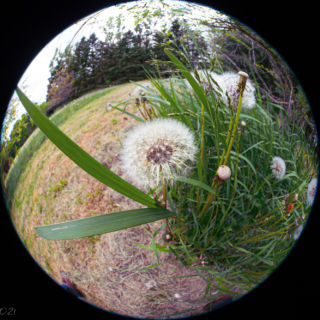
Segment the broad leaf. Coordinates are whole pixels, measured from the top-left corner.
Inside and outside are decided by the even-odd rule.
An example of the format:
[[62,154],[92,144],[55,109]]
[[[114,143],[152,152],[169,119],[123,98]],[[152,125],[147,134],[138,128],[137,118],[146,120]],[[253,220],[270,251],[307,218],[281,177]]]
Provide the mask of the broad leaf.
[[68,137],[45,116],[23,93],[18,87],[16,91],[21,102],[30,116],[44,134],[67,156],[85,171],[98,180],[118,192],[136,201],[149,207],[156,208],[161,206],[161,205],[138,189],[133,186],[109,170],[92,157]]
[[162,207],[163,208],[145,208],[119,212],[109,213],[86,218],[80,219],[59,223],[34,228],[40,236],[48,240],[64,240],[73,239],[97,235],[116,231],[141,225],[174,216],[171,212]]
[[179,177],[175,180],[179,181],[194,185],[204,189],[213,194],[214,194],[217,192],[209,186],[203,183],[196,180],[182,177]]

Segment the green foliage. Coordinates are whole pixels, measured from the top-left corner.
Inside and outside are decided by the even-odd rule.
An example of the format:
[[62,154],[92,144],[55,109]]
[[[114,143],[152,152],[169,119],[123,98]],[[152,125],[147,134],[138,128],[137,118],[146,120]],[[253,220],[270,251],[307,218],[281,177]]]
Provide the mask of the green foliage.
[[[314,157],[306,159],[303,154],[313,155],[314,147],[307,139],[303,128],[297,124],[284,128],[282,119],[280,128],[275,110],[280,109],[287,118],[287,113],[281,106],[268,101],[263,106],[259,100],[254,109],[241,111],[239,121],[245,120],[246,124],[245,130],[238,128],[234,133],[234,144],[229,145],[225,138],[228,134],[231,119],[237,124],[234,112],[227,106],[216,100],[217,92],[210,86],[209,94],[205,94],[204,88],[200,87],[185,66],[166,48],[166,52],[177,68],[183,71],[183,75],[194,89],[192,93],[187,92],[183,83],[177,78],[171,78],[177,87],[174,91],[157,79],[151,79],[157,86],[159,93],[156,101],[164,101],[159,105],[164,115],[190,114],[191,108],[198,117],[190,117],[191,124],[190,128],[194,128],[200,144],[202,125],[197,119],[201,118],[202,106],[205,101],[207,107],[204,112],[204,161],[197,161],[198,170],[191,172],[189,178],[179,178],[173,187],[168,186],[169,200],[173,202],[178,220],[171,220],[170,224],[175,230],[177,245],[170,244],[170,248],[175,251],[179,260],[191,266],[196,257],[205,256],[208,263],[200,267],[210,273],[205,279],[209,285],[218,288],[211,283],[213,278],[219,282],[219,290],[227,292],[225,284],[232,284],[248,290],[267,277],[286,256],[293,246],[292,232],[307,218],[310,208],[306,202],[306,193],[308,184],[317,171],[317,163]],[[228,163],[233,175],[226,182],[217,184],[216,172],[222,160],[221,156],[231,146]],[[281,156],[286,163],[287,171],[283,179],[277,180],[271,175],[270,160],[275,156]],[[294,203],[294,212],[290,213],[287,208],[290,203]],[[294,194],[298,194],[298,200],[294,200]],[[176,113],[179,106],[181,113]]]

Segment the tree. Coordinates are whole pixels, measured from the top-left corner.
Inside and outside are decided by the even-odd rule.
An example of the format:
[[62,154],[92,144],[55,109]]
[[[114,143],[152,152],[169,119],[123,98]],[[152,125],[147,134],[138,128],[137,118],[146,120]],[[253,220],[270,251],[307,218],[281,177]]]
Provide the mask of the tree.
[[49,84],[47,90],[47,95],[46,100],[48,104],[47,106],[43,105],[41,106],[46,109],[44,114],[48,115],[52,113],[56,109],[58,105],[68,100],[73,88],[73,78],[71,72],[67,71],[69,65],[70,65],[72,57],[71,49],[68,45],[63,53],[58,52],[56,48],[56,52],[50,64],[51,69],[50,70],[51,76],[49,79]]

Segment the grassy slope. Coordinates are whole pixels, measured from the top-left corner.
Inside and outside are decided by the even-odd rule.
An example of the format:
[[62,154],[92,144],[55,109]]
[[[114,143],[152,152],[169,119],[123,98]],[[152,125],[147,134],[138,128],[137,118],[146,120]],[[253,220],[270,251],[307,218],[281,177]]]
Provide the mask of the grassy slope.
[[[204,281],[198,277],[190,278],[181,284],[180,280],[157,276],[165,275],[170,271],[170,276],[180,276],[190,274],[189,270],[180,266],[176,261],[157,268],[140,272],[119,273],[111,272],[108,266],[134,270],[158,263],[152,251],[139,248],[133,245],[131,241],[150,246],[150,236],[143,226],[103,235],[72,240],[58,241],[46,241],[34,231],[34,226],[56,223],[72,219],[82,218],[104,213],[139,208],[139,204],[113,191],[93,178],[77,166],[47,139],[33,153],[28,162],[17,160],[16,164],[23,163],[25,169],[20,168],[21,173],[13,191],[13,203],[11,214],[20,237],[33,257],[56,281],[61,282],[60,271],[64,270],[87,296],[87,300],[99,306],[126,315],[137,316],[145,314],[155,317],[194,307],[202,308],[208,302],[202,301],[191,303],[187,301],[202,298],[206,287]],[[127,99],[127,92],[133,92],[134,84],[123,85],[95,100],[73,113],[69,112],[68,117],[59,125],[60,129],[87,152],[112,171],[133,184],[121,170],[118,155],[120,148],[119,141],[127,130],[138,122],[116,110],[107,111],[106,106],[109,102],[118,103]],[[187,302],[161,303],[161,311],[154,299],[164,299],[175,296],[178,287]],[[159,283],[159,289],[151,292],[145,287],[145,282],[152,279]],[[35,140],[38,135],[36,133],[25,146],[25,151],[36,145]],[[170,255],[162,253],[159,255],[160,261],[173,259]],[[139,111],[131,106],[126,110],[139,116]],[[152,233],[159,226],[157,222],[150,225]],[[67,112],[63,110],[59,114],[61,118]],[[159,234],[157,242],[161,243]],[[134,295],[134,291],[140,294]]]
[[[46,139],[45,135],[37,128],[30,136],[21,148],[13,163],[9,172],[6,179],[5,184],[7,192],[6,199],[8,208],[10,208],[12,203],[11,202],[14,190],[19,180],[21,174],[27,168],[30,159],[33,155],[40,147]],[[113,88],[104,89],[89,93],[73,101],[58,111],[50,117],[50,120],[57,125],[60,125],[66,121],[74,112],[83,108],[90,103],[95,100],[113,91],[117,87]]]

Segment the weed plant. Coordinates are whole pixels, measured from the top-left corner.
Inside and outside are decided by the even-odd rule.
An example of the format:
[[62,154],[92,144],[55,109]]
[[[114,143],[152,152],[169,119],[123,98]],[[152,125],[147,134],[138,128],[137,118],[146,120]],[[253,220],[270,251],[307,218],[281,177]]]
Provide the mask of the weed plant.
[[[292,235],[307,221],[311,208],[306,195],[310,181],[317,176],[318,167],[314,155],[315,148],[308,140],[303,127],[296,125],[293,112],[293,121],[289,122],[287,111],[267,98],[263,100],[253,71],[249,69],[249,75],[257,90],[255,107],[251,109],[241,109],[242,98],[245,88],[244,76],[240,76],[238,88],[240,94],[237,106],[222,98],[223,92],[219,85],[210,75],[210,71],[223,72],[218,58],[211,60],[210,65],[200,65],[202,73],[207,80],[201,81],[198,71],[191,68],[187,50],[182,51],[167,44],[166,52],[172,62],[172,77],[166,81],[153,74],[149,74],[148,78],[156,90],[138,84],[144,91],[144,95],[136,99],[141,118],[126,111],[122,111],[142,123],[159,118],[173,118],[188,127],[195,137],[198,150],[197,158],[187,177],[175,177],[174,183],[165,183],[164,175],[160,186],[149,188],[148,196],[98,163],[60,132],[19,92],[27,108],[57,146],[72,160],[96,179],[120,193],[148,207],[135,210],[118,212],[55,224],[55,229],[50,226],[36,227],[37,232],[46,239],[55,240],[72,239],[116,231],[158,220],[163,217],[165,223],[153,233],[150,232],[152,246],[135,245],[154,251],[158,264],[148,266],[137,271],[153,269],[165,264],[159,262],[158,252],[172,253],[181,265],[191,268],[190,275],[177,277],[200,277],[206,281],[206,291],[202,300],[209,299],[211,304],[212,289],[237,297],[237,289],[249,291],[268,277],[285,258],[290,251],[296,238]],[[285,175],[275,176],[271,165],[275,157],[283,158],[286,168]],[[231,176],[224,181],[217,172],[222,165],[231,169]],[[162,232],[162,243],[154,239]],[[152,61],[158,64],[168,62]]]
[[[171,210],[177,214],[175,219],[166,219],[166,224],[161,225],[162,230],[170,231],[175,244],[171,242],[168,247],[164,244],[154,243],[150,250],[168,252],[172,252],[183,266],[188,266],[195,271],[192,276],[199,276],[207,282],[206,296],[213,287],[223,292],[236,295],[231,288],[250,290],[269,276],[285,258],[292,248],[295,240],[292,235],[307,219],[311,209],[307,202],[307,189],[311,179],[317,175],[317,165],[314,155],[315,147],[310,144],[302,127],[295,124],[293,110],[293,121],[289,123],[287,112],[279,105],[273,103],[267,98],[263,101],[258,88],[255,108],[242,111],[237,119],[237,109],[233,106],[222,102],[219,85],[212,81],[209,70],[201,69],[209,84],[189,91],[183,78],[193,73],[199,79],[197,70],[191,70],[186,53],[170,48],[188,67],[188,71],[176,57],[171,59],[182,72],[183,76],[177,76],[177,70],[173,70],[173,76],[168,80],[162,80],[155,75],[149,75],[149,79],[158,91],[146,89],[151,112],[147,113],[143,100],[141,104],[141,114],[146,122],[161,117],[172,117],[184,123],[195,133],[200,151],[194,169],[187,178],[178,178],[175,184],[163,186],[163,199],[167,196]],[[286,174],[282,179],[276,179],[270,167],[273,157],[280,157],[285,160]],[[217,170],[223,163],[231,169],[231,178],[220,184],[217,183]],[[210,68],[218,74],[222,71],[217,58]],[[252,81],[259,88],[251,69]],[[152,236],[152,240],[161,229],[159,229]],[[150,195],[157,190],[150,189]],[[207,272],[205,277],[201,271]],[[208,193],[209,185],[212,189]]]

